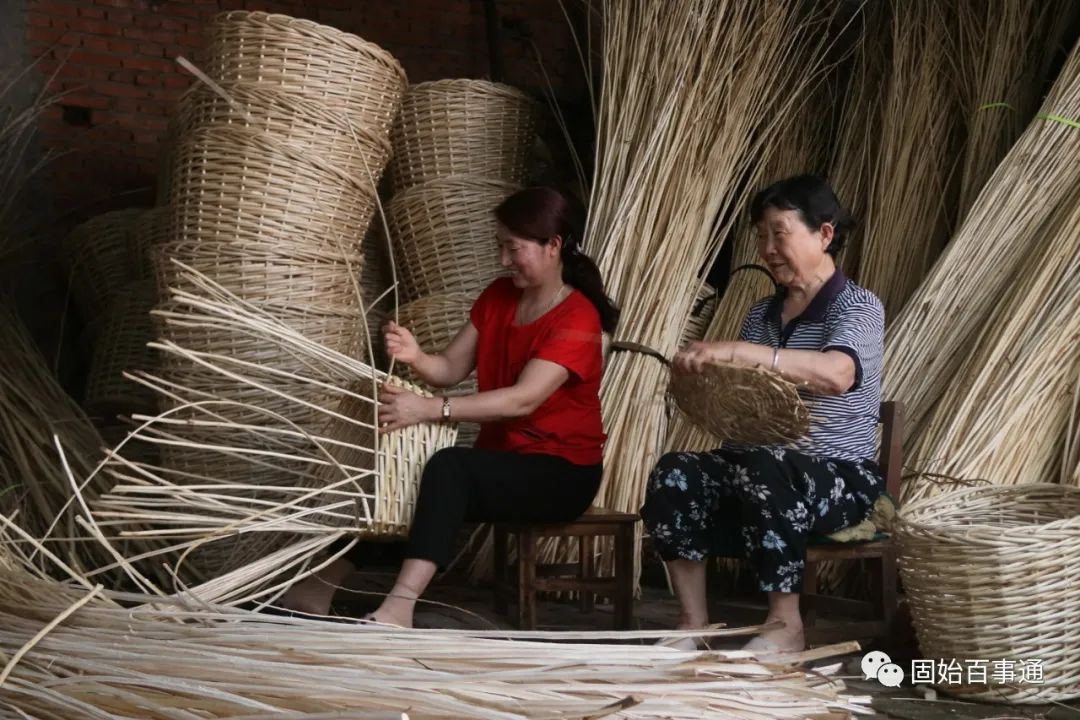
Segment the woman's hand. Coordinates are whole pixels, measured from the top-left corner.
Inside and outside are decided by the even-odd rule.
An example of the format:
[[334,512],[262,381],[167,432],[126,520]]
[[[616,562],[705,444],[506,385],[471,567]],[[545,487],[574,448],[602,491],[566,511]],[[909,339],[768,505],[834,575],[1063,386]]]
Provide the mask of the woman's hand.
[[441,415],[441,398],[426,398],[406,389],[388,384],[381,385],[379,395],[378,420],[381,432],[388,432],[423,422],[438,420]]
[[385,344],[387,355],[392,359],[410,366],[414,365],[420,357],[422,353],[418,343],[410,331],[390,320],[384,327]]
[[692,343],[675,355],[672,360],[672,367],[679,371],[693,373],[700,372],[706,364],[719,363],[747,364],[740,352],[747,343],[740,341],[730,341],[708,342],[698,341]]

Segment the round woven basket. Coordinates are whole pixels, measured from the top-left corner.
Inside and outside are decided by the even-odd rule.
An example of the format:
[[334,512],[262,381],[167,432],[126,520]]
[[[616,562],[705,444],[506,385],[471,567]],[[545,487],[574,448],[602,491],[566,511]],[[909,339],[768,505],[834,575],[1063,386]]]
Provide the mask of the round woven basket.
[[[1048,484],[966,488],[902,506],[894,527],[902,576],[923,658],[955,660],[964,668],[962,683],[944,682],[939,687],[946,692],[982,700],[1015,703],[1040,703],[1080,698],[1080,515],[1080,488]],[[971,682],[968,662],[983,660],[986,682]],[[1007,668],[1018,677],[1005,684]],[[1042,680],[1036,683],[1034,666],[1039,666]]]
[[160,206],[146,211],[134,222],[129,235],[130,247],[129,252],[130,270],[131,276],[140,281],[147,280],[153,281],[156,276],[154,254],[156,249],[166,244],[170,239],[172,209],[167,206]]
[[315,99],[347,115],[354,127],[387,134],[407,87],[407,77],[395,58],[377,45],[331,27],[283,15],[260,12],[233,11],[217,15],[211,27],[207,74],[220,83],[249,82],[272,86],[295,96]]
[[390,171],[392,186],[395,192],[439,177],[451,175],[473,175],[513,183],[523,183],[528,173],[528,163],[536,125],[537,104],[521,91],[506,85],[480,80],[452,79],[421,83],[409,88],[391,134],[394,150]]
[[340,252],[356,251],[375,209],[376,196],[371,185],[358,186],[355,177],[263,133],[235,126],[214,126],[193,131],[178,145],[173,188],[173,236],[195,242],[273,243],[308,249],[317,248]]
[[316,248],[309,250],[290,245],[277,247],[266,243],[241,245],[227,242],[194,242],[183,241],[168,243],[155,249],[154,262],[158,286],[163,293],[167,287],[195,291],[185,283],[181,263],[205,275],[241,299],[264,308],[275,307],[303,309],[316,314],[342,314],[355,317],[360,311],[364,258],[359,253],[342,253]]
[[428,296],[399,307],[397,312],[398,324],[412,332],[418,343],[425,352],[436,353],[443,351],[469,318],[470,311],[476,296],[465,293],[447,293]]
[[476,297],[493,280],[504,273],[499,261],[494,208],[517,188],[513,185],[474,177],[457,176],[436,179],[410,188],[394,196],[388,205],[386,212],[403,303],[425,297],[450,293],[466,293]]
[[378,181],[390,156],[390,143],[386,134],[364,127],[354,127],[345,115],[316,100],[285,93],[272,86],[246,82],[235,82],[222,87],[233,101],[229,102],[216,92],[202,84],[191,87],[180,100],[176,123],[182,136],[196,129],[223,125],[247,128],[267,134],[362,179],[364,184]]
[[809,413],[798,393],[796,386],[775,373],[759,368],[717,363],[708,365],[699,373],[672,372],[669,390],[677,406],[694,424],[725,442],[749,446],[762,446],[793,443],[809,431]]
[[151,390],[123,377],[123,372],[131,370],[152,370],[156,363],[155,354],[146,344],[154,339],[154,325],[149,314],[157,299],[156,289],[152,282],[143,281],[129,285],[117,293],[109,307],[100,317],[100,327],[96,328],[94,345],[84,398],[84,406],[89,413],[104,416],[152,411],[156,405],[156,398]]
[[97,317],[106,310],[112,299],[132,280],[130,256],[131,243],[130,236],[133,226],[146,210],[133,208],[104,213],[89,220],[74,228],[63,242],[63,252],[70,265],[71,291],[84,318],[90,320]]

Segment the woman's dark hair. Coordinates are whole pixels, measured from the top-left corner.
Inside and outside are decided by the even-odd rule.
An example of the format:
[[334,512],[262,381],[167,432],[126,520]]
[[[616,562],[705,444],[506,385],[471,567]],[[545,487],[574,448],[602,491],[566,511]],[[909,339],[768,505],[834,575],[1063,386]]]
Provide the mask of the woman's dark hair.
[[783,179],[763,189],[754,196],[750,206],[751,223],[756,224],[761,221],[767,208],[797,211],[803,223],[814,232],[825,223],[831,223],[834,230],[833,239],[825,251],[835,259],[842,249],[854,222],[848,211],[841,206],[829,182],[821,175],[805,174]]
[[603,330],[612,334],[618,322],[620,311],[606,294],[599,269],[592,259],[580,250],[585,213],[576,199],[550,187],[530,187],[522,190],[506,198],[494,211],[497,220],[516,236],[528,239],[543,245],[549,243],[553,237],[560,236],[562,240],[560,253],[563,266],[563,281],[582,292],[598,310]]

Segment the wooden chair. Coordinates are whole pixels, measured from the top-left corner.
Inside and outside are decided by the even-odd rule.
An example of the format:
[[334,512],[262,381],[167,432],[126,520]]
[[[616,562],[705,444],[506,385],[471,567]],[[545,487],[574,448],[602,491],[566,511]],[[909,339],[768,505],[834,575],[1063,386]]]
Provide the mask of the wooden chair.
[[[596,595],[610,597],[614,603],[614,629],[630,629],[633,617],[634,581],[634,527],[639,518],[637,514],[619,512],[592,507],[577,520],[567,523],[536,524],[514,523],[495,523],[493,527],[494,555],[494,596],[496,612],[508,615],[508,600],[516,584],[518,628],[530,631],[536,627],[536,596],[538,592],[573,591],[579,593],[579,607],[582,612],[592,612]],[[576,537],[579,541],[579,563],[553,564],[538,564],[537,549],[539,540],[546,537]],[[597,577],[594,562],[594,548],[595,538],[613,537],[615,552],[614,574],[609,577]],[[508,579],[508,543],[511,535],[516,537],[518,554],[516,583]]]
[[[891,537],[868,541],[839,543],[811,537],[807,552],[801,600],[807,642],[824,643],[863,638],[883,638],[889,634],[898,603],[896,551]],[[870,603],[817,594],[818,564],[824,562],[857,559],[870,561],[874,596]],[[902,466],[903,406],[899,401],[881,402],[879,416],[882,428],[878,463],[885,481],[886,491],[895,501],[899,499]],[[827,608],[863,619],[834,627],[825,628],[816,626],[817,612]]]

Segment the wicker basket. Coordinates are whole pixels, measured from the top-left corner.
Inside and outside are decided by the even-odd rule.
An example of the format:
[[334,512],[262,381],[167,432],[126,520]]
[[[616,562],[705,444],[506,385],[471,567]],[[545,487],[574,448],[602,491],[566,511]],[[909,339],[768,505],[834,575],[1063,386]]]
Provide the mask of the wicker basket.
[[526,179],[536,122],[537,104],[522,92],[506,85],[479,80],[454,79],[422,83],[410,87],[391,135],[394,151],[390,172],[392,186],[395,193],[417,184],[450,175],[470,175],[519,184]]
[[271,243],[308,249],[316,247],[337,252],[355,252],[375,210],[376,199],[373,187],[357,185],[355,177],[263,133],[238,127],[216,126],[193,131],[178,145],[173,189],[173,236],[195,242]]
[[[923,658],[959,662],[988,661],[987,684],[941,684],[943,691],[976,699],[1012,703],[1040,703],[1080,698],[1080,509],[1080,488],[1047,484],[969,488],[918,501],[901,508],[894,529],[901,570]],[[994,662],[1015,663],[1009,666],[1020,675],[1021,662],[1041,661],[1042,682],[994,683]],[[965,666],[964,683],[971,679]]]
[[156,405],[156,399],[152,391],[123,377],[125,371],[152,370],[156,363],[155,354],[147,345],[154,337],[154,325],[149,314],[157,299],[156,289],[152,283],[144,281],[130,285],[117,293],[110,306],[99,318],[100,327],[95,329],[95,340],[84,398],[84,406],[88,413],[105,416],[152,411]]
[[390,143],[386,134],[363,127],[353,127],[347,117],[318,101],[285,93],[273,87],[254,83],[238,82],[224,86],[223,90],[233,99],[232,103],[204,85],[193,86],[181,99],[176,120],[183,137],[196,129],[223,125],[242,127],[267,134],[363,180],[361,184],[378,183],[390,155]]
[[414,186],[395,196],[387,206],[387,222],[392,240],[402,302],[410,302],[424,297],[449,293],[466,293],[475,297],[494,279],[505,272],[500,264],[496,238],[496,222],[493,212],[496,206],[516,189],[514,185],[478,178],[459,176],[438,179]]
[[70,264],[71,290],[84,318],[91,321],[104,312],[115,295],[123,289],[132,279],[130,257],[132,227],[144,213],[145,209],[124,209],[99,215],[74,228],[63,243],[63,251]]
[[361,279],[364,273],[364,259],[359,253],[343,253],[315,248],[308,251],[291,245],[278,248],[269,244],[254,244],[241,245],[225,242],[193,242],[184,241],[166,244],[156,249],[154,261],[158,286],[163,293],[167,287],[191,290],[183,281],[183,270],[180,263],[208,276],[239,298],[264,308],[277,307],[300,309],[319,315],[334,313],[356,318],[360,311],[362,294]]
[[260,12],[233,11],[217,15],[212,26],[207,74],[220,83],[251,82],[273,87],[296,96],[317,100],[347,115],[354,127],[386,135],[400,107],[407,85],[407,78],[399,63],[386,51],[356,36],[311,21]]
[[160,206],[146,211],[134,222],[129,235],[130,248],[128,252],[131,276],[139,281],[149,280],[153,281],[156,275],[154,263],[155,250],[170,240],[170,221],[173,211],[167,206]]
[[794,385],[775,373],[759,368],[717,363],[708,365],[699,373],[672,372],[670,392],[678,407],[694,424],[725,442],[750,446],[763,446],[792,443],[808,433],[810,416]]

